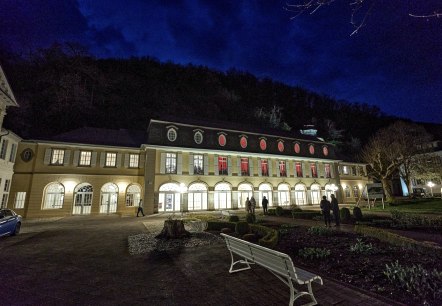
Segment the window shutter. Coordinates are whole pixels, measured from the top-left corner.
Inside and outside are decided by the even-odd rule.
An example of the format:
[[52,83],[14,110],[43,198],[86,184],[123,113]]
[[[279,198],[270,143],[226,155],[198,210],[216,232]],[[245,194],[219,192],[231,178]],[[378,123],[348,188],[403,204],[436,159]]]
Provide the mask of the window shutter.
[[238,171],[237,169],[238,176],[242,176],[241,169],[241,157],[239,156],[237,156],[237,167]]
[[130,155],[129,153],[126,153],[124,157],[124,167],[127,168],[129,167],[129,163]]
[[95,167],[96,165],[97,156],[97,152],[92,152],[91,157],[91,167]]
[[182,153],[178,153],[177,156],[177,174],[181,175],[182,173]]
[[[305,163],[307,162],[301,162],[302,170],[303,177],[307,177],[308,173],[306,171],[306,167]],[[310,175],[309,176],[310,178]]]
[[64,155],[63,165],[66,166],[68,165],[70,160],[71,150],[65,150]]
[[254,174],[253,169],[254,171],[253,163],[253,159],[251,158],[248,159],[249,163],[249,174],[250,176],[254,176]]
[[262,168],[261,159],[258,159],[258,176],[261,177],[262,175]]
[[46,165],[48,165],[50,162],[51,157],[52,149],[48,148],[45,150],[44,163]]
[[204,175],[208,175],[209,169],[209,167],[208,154],[204,154]]
[[73,164],[75,166],[79,166],[79,159],[80,151],[76,150],[74,151]]
[[338,168],[338,173],[341,174],[342,174],[342,166],[339,165]]
[[144,154],[140,154],[138,155],[139,161],[139,168],[143,168],[145,167],[145,163],[146,155]]
[[227,160],[228,170],[228,175],[231,176],[232,174],[232,165],[231,156],[228,156]]
[[161,174],[165,174],[165,167],[166,157],[166,153],[161,153],[160,168],[160,172]]
[[277,168],[276,173],[278,178],[279,176],[280,178],[280,166],[279,165],[280,161],[278,159],[276,162]]
[[105,163],[106,154],[105,152],[101,152],[100,157],[100,167],[104,167]]
[[330,163],[329,166],[330,164],[329,168],[330,166],[330,177],[332,178],[336,177],[334,175],[334,164]]
[[285,163],[286,163],[285,167],[286,165],[286,173],[287,177],[290,177],[290,161],[286,161]]
[[214,173],[215,175],[219,175],[218,164],[218,155],[214,155]]
[[121,153],[117,153],[116,166],[117,167],[121,167],[122,157],[123,154]]
[[297,175],[296,166],[296,162],[297,161],[293,162],[293,176],[295,177],[299,177]]
[[189,154],[189,175],[193,175],[194,173],[194,156],[193,154]]
[[272,165],[273,161],[269,159],[268,160],[268,165],[269,173],[269,177],[272,177]]

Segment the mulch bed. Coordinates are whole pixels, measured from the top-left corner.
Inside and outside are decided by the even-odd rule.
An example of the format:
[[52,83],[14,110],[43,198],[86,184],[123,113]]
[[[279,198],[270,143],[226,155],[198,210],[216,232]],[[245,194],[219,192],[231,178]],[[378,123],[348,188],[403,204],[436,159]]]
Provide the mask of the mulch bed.
[[[282,236],[276,249],[291,256],[294,264],[321,275],[335,279],[400,302],[411,305],[423,305],[424,301],[413,294],[390,283],[383,273],[386,264],[390,264],[397,260],[403,266],[422,265],[425,269],[442,271],[442,256],[441,252],[423,253],[417,251],[407,250],[387,244],[373,238],[363,237],[364,243],[371,243],[376,250],[372,255],[356,254],[350,251],[350,246],[354,245],[361,236],[353,233],[334,231],[331,236],[322,236],[308,233],[308,227],[301,226],[292,229],[286,234]],[[330,249],[331,255],[324,259],[306,259],[297,255],[300,249],[313,247]],[[442,305],[442,300],[427,300],[428,305]]]

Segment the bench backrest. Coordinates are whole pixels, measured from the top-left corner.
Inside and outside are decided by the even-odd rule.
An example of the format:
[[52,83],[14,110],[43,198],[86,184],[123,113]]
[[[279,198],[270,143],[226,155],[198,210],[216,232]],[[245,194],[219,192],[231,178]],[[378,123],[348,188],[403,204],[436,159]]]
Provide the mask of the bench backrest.
[[281,276],[288,277],[294,280],[298,280],[296,270],[290,257],[286,254],[267,248],[221,233],[221,234],[225,239],[228,249],[232,252],[242,257],[266,268]]
[[228,211],[223,211],[225,210],[221,211],[221,214],[226,216],[230,216],[230,212]]

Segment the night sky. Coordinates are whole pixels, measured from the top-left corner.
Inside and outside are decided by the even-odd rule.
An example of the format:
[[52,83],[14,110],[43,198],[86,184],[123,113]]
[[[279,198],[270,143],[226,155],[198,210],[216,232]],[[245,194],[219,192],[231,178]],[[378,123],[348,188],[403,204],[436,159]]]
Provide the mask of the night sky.
[[357,35],[351,36],[350,12],[349,1],[338,1],[334,4],[320,9],[312,15],[306,14],[292,20],[293,14],[283,9],[284,5],[295,1],[214,1],[80,0],[0,0],[0,42],[2,47],[18,52],[26,52],[37,47],[46,47],[55,42],[78,42],[87,47],[91,54],[101,58],[114,57],[148,56],[175,63],[203,65],[224,71],[231,68],[248,71],[259,77],[268,77],[291,85],[298,86],[339,99],[379,106],[383,112],[417,121],[442,123],[442,18],[409,18],[408,13],[425,14],[442,9],[442,1],[409,1],[401,0],[378,1],[365,25]]

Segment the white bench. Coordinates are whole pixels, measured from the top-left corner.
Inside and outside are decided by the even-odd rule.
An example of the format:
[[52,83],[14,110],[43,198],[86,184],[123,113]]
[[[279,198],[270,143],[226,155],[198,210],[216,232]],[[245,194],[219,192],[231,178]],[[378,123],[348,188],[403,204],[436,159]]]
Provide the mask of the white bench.
[[[289,305],[292,306],[295,300],[304,295],[309,295],[313,301],[304,305],[316,305],[317,303],[312,291],[312,282],[314,281],[322,285],[323,282],[321,277],[312,273],[295,267],[290,257],[286,254],[267,248],[221,233],[225,240],[231,255],[231,265],[229,271],[231,273],[251,269],[250,264],[257,264],[267,269],[290,288],[290,298]],[[299,291],[294,287],[292,281],[300,285],[307,285],[309,292]],[[233,269],[237,263],[247,265],[245,267]],[[242,259],[235,261],[234,258],[234,254],[235,254],[244,259]]]
[[221,218],[224,219],[229,219],[230,216],[235,216],[235,214],[227,210],[222,210],[221,213]]

